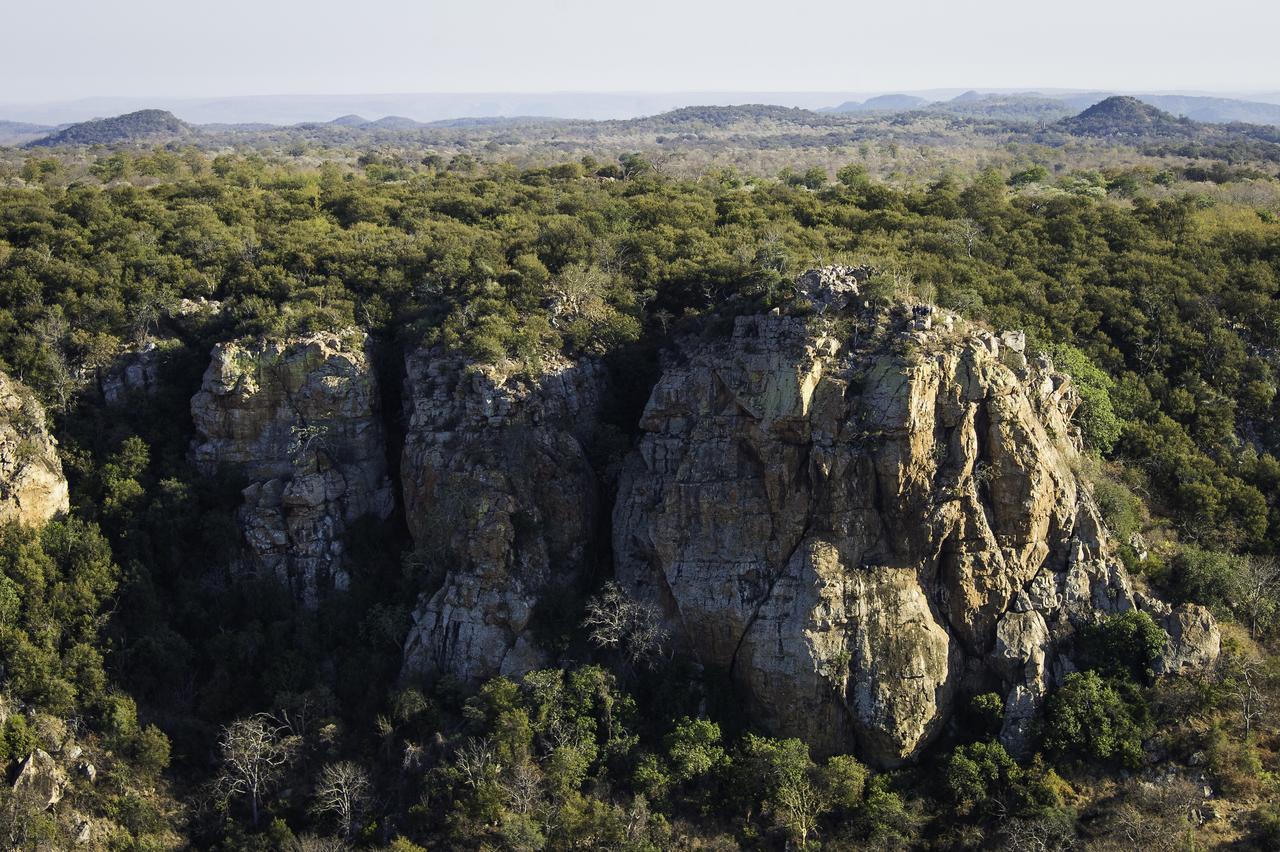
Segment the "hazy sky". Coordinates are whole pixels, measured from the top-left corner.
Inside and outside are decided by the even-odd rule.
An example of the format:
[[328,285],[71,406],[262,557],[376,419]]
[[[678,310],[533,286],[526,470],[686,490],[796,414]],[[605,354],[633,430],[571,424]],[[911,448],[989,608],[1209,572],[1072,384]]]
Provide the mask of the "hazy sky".
[[4,0],[0,12],[0,102],[41,101],[112,95],[194,96],[301,93],[758,90],[870,91],[940,87],[1049,87],[1166,90],[1181,89],[1280,90],[1276,35],[1280,30],[1280,3],[1263,0],[982,0],[635,0],[208,0]]

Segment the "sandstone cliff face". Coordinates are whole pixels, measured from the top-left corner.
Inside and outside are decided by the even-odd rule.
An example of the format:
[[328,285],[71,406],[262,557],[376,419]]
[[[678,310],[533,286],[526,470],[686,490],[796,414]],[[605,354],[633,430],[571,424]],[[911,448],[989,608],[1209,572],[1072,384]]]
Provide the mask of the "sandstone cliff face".
[[56,449],[56,443],[45,427],[45,412],[28,389],[0,372],[0,522],[16,521],[26,525],[38,525],[69,509],[68,487]]
[[600,514],[595,478],[582,447],[593,429],[606,377],[600,363],[548,357],[534,374],[509,363],[482,367],[432,349],[407,358],[406,407],[409,420],[402,461],[402,480],[407,521],[419,554],[443,575],[440,587],[420,603],[405,647],[404,670],[432,677],[446,674],[471,683],[498,674],[520,674],[545,661],[530,625],[536,608],[564,588],[577,583],[586,564]]
[[301,602],[313,603],[329,590],[346,587],[347,577],[343,564],[342,536],[349,523],[364,516],[387,518],[395,502],[387,474],[385,433],[378,415],[378,385],[367,354],[368,341],[362,333],[348,331],[261,343],[228,342],[215,347],[200,390],[190,404],[198,436],[192,450],[196,465],[208,474],[221,470],[248,481],[238,519],[246,547],[246,569],[273,572],[289,585]]
[[[803,737],[819,752],[856,751],[885,766],[918,754],[949,717],[957,694],[998,687],[1007,697],[1005,742],[1017,749],[1047,688],[1070,670],[1069,641],[1078,624],[1136,607],[1127,577],[1111,555],[1102,522],[1073,470],[1079,450],[1070,419],[1078,399],[1068,379],[1043,360],[1029,364],[1020,334],[991,335],[928,307],[877,315],[845,307],[857,283],[829,271],[801,281],[802,297],[821,314],[804,317],[781,313],[737,318],[729,340],[689,344],[655,387],[641,423],[642,439],[621,480],[613,527],[616,572],[625,589],[662,607],[678,640],[705,665],[727,670],[761,723],[777,734]],[[1213,646],[1217,628],[1196,615],[1180,632]]]

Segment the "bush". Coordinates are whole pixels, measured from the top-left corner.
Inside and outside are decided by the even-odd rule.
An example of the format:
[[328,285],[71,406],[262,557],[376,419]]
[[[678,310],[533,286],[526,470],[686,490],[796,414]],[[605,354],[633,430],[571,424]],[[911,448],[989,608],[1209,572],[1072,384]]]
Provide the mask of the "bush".
[[956,812],[963,815],[970,813],[996,797],[1018,779],[1019,770],[1017,764],[999,743],[989,742],[976,742],[956,749],[945,761],[943,769],[943,783],[949,800]]
[[1207,605],[1219,613],[1226,613],[1237,595],[1242,571],[1239,557],[1219,551],[1208,550],[1193,546],[1184,546],[1175,556],[1170,567],[1170,583],[1175,596],[1180,601],[1193,601]]
[[1162,651],[1168,635],[1145,612],[1132,610],[1107,618],[1083,629],[1081,639],[1085,659],[1090,667],[1107,677],[1129,679],[1135,682],[1148,683],[1154,678],[1153,668]]
[[691,719],[687,717],[678,722],[673,732],[666,737],[666,744],[674,781],[683,783],[705,776],[724,762],[726,753],[720,744],[721,734],[718,724],[704,719]]
[[1093,671],[1071,673],[1061,688],[1051,694],[1047,702],[1044,724],[1044,745],[1051,752],[1061,756],[1072,755],[1088,759],[1120,764],[1130,769],[1140,768],[1143,755],[1142,742],[1150,732],[1150,718],[1145,704],[1132,685],[1106,680]]

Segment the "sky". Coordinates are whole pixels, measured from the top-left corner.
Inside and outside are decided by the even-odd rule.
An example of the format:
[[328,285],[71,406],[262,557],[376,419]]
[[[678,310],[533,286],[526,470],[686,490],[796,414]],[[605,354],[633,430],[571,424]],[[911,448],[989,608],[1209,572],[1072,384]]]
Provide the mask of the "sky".
[[1165,91],[1175,90],[1280,91],[1280,64],[1274,41],[1280,29],[1280,3],[1263,0],[1057,0],[770,0],[273,0],[59,0],[48,2],[0,1],[0,103],[36,103],[108,96],[208,97],[249,95],[429,92],[671,91],[903,91],[933,88],[1025,87]]

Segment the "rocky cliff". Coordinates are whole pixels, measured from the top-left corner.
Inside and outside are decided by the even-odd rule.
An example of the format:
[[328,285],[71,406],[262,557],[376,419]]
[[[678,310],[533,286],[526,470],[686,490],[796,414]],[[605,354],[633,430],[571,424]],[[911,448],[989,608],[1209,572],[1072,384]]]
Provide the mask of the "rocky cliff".
[[56,443],[46,428],[46,413],[30,391],[14,379],[0,372],[0,522],[16,521],[28,525],[38,525],[69,509],[68,487],[56,449]]
[[379,408],[378,383],[368,355],[369,342],[363,333],[348,331],[257,343],[231,342],[216,345],[200,391],[192,399],[191,408],[198,436],[191,452],[198,467],[206,473],[225,472],[248,483],[237,519],[245,542],[245,569],[272,572],[288,583],[300,602],[313,603],[329,590],[346,586],[342,536],[350,522],[365,516],[387,518],[395,503],[386,465],[386,443]]
[[[1028,360],[1021,334],[994,335],[927,306],[872,312],[858,300],[858,270],[833,269],[802,277],[792,310],[737,318],[728,339],[688,342],[671,361],[644,410],[639,446],[623,475],[612,521],[617,578],[630,593],[660,605],[678,642],[705,666],[726,671],[761,724],[776,734],[802,737],[821,753],[856,751],[884,766],[913,757],[938,733],[961,695],[994,688],[1006,696],[1005,743],[1017,749],[1047,689],[1072,669],[1071,640],[1079,625],[1138,606],[1084,483],[1077,477],[1078,438],[1070,420],[1079,399],[1069,380],[1044,359]],[[1165,658],[1191,663],[1216,654],[1217,631],[1207,613],[1149,605],[1173,637]]]
[[401,467],[406,516],[419,556],[437,576],[438,587],[419,604],[405,648],[405,671],[428,676],[449,675],[469,683],[501,673],[520,674],[546,661],[533,629],[538,609],[577,584],[587,566],[601,513],[595,479],[583,448],[593,429],[607,377],[600,363],[549,356],[535,370],[509,362],[483,367],[433,349],[412,354],[407,360],[405,393],[408,424]]

